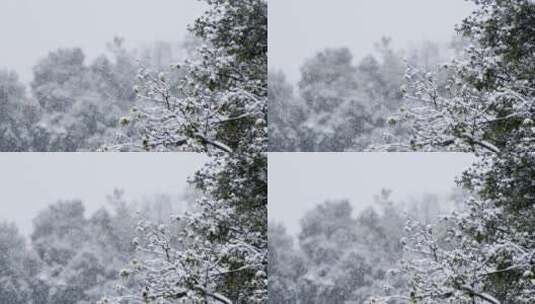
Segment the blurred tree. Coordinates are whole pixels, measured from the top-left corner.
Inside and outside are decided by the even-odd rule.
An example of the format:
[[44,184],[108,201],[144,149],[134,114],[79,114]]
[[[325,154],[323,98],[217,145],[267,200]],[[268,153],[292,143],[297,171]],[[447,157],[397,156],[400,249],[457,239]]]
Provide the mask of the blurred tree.
[[47,57],[41,60],[34,68],[34,79],[31,84],[32,92],[45,112],[64,112],[68,111],[83,88],[82,83],[86,69],[84,65],[85,56],[80,48],[72,49],[60,49],[54,52],[49,53]]
[[269,122],[268,126],[269,142],[269,151],[295,151],[300,149],[300,142],[301,138],[298,135],[298,126],[305,121],[305,107],[301,104],[299,100],[294,97],[292,87],[287,81],[285,76],[282,71],[276,72],[269,72],[268,79],[268,118]]
[[26,97],[25,86],[19,81],[16,73],[11,71],[0,70],[0,151],[27,151],[31,149],[30,127],[36,121],[38,114],[38,110],[36,106],[32,104],[30,100]]
[[[105,209],[98,210],[87,219],[84,214],[85,209],[81,201],[60,201],[39,213],[34,220],[34,231],[31,236],[33,248],[42,264],[34,278],[38,279],[40,288],[45,291],[35,295],[44,303],[94,303],[104,295],[116,293],[116,286],[120,278],[120,270],[134,253],[134,248],[131,242],[135,235],[135,224],[131,222],[135,212],[125,205],[123,211],[112,214]],[[115,198],[120,199],[119,193]]]
[[357,69],[352,65],[352,56],[349,50],[345,48],[339,49],[328,49],[319,53],[314,57],[306,61],[301,69],[302,78],[299,83],[299,92],[307,107],[308,113],[306,121],[302,125],[303,151],[342,151],[351,146],[352,141],[355,134],[369,132],[373,123],[373,119],[370,113],[370,108],[359,89],[356,73]]
[[268,277],[269,283],[268,285],[270,302],[276,303],[287,304],[297,303],[299,297],[298,293],[299,291],[298,287],[299,281],[306,271],[306,266],[304,260],[294,246],[292,237],[288,236],[285,227],[279,224],[270,223],[268,234],[269,240]]
[[79,49],[60,49],[51,53],[34,67],[34,79],[31,85],[33,94],[43,109],[43,114],[37,126],[33,131],[34,149],[38,151],[64,151],[95,150],[113,136],[113,129],[118,126],[119,118],[127,111],[135,96],[132,89],[135,78],[135,67],[133,60],[123,47],[121,38],[117,38],[108,46],[114,56],[114,62],[103,56],[97,57],[89,67],[84,64],[84,53]]
[[0,224],[0,303],[15,304],[29,303],[31,298],[32,291],[29,282],[29,273],[24,269],[27,256],[25,241],[15,225],[2,222]]

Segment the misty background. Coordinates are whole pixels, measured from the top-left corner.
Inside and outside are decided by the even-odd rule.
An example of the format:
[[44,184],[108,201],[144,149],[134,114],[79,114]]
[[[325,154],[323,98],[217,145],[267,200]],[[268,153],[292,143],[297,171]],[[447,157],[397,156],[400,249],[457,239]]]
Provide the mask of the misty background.
[[411,234],[406,228],[409,222],[419,222],[424,227],[432,227],[440,241],[447,236],[448,226],[452,224],[444,220],[455,210],[462,211],[468,193],[456,185],[455,178],[470,167],[475,160],[473,155],[457,153],[271,153],[269,160],[269,290],[271,303],[377,303],[374,298],[382,295],[388,298],[384,303],[406,303],[405,299],[396,296],[410,291],[408,274],[403,267],[403,259],[411,255],[403,249],[404,239]]
[[292,84],[299,80],[299,70],[304,60],[313,56],[319,50],[335,47],[348,47],[357,61],[375,50],[373,45],[383,36],[392,38],[392,46],[397,49],[404,48],[426,41],[432,41],[441,44],[448,44],[456,33],[453,27],[471,12],[474,7],[472,3],[462,0],[413,0],[409,1],[373,0],[356,1],[350,0],[316,1],[298,0],[269,0],[269,49],[268,53],[270,68],[283,70]]
[[403,116],[404,109],[411,108],[416,101],[406,98],[406,85],[409,78],[408,72],[419,75],[436,75],[438,88],[445,87],[449,72],[443,67],[454,58],[462,58],[463,51],[471,42],[456,31],[456,26],[472,13],[473,4],[463,0],[442,1],[434,0],[395,1],[391,0],[365,1],[335,0],[329,1],[275,0],[270,2],[269,69],[269,123],[270,151],[282,152],[407,151],[408,147],[400,147],[400,143],[410,142],[411,130],[409,124],[396,118]]
[[115,188],[125,190],[124,197],[127,201],[140,201],[153,199],[155,195],[166,194],[177,198],[187,190],[187,179],[208,160],[204,154],[186,153],[175,154],[157,153],[139,154],[135,153],[2,153],[0,157],[0,182],[5,186],[0,193],[0,221],[15,222],[24,235],[29,235],[33,228],[32,221],[36,215],[50,205],[60,200],[81,200],[89,214],[103,207],[110,207],[107,203],[106,197],[112,194]]
[[[205,3],[194,0],[181,1],[159,0],[148,2],[139,0],[129,1],[76,1],[59,0],[45,1],[25,0],[19,1],[9,0],[0,2],[0,33],[5,39],[0,54],[0,151],[11,152],[76,152],[120,150],[139,151],[143,147],[124,147],[143,135],[142,127],[131,122],[130,116],[138,118],[134,112],[147,106],[148,102],[137,97],[141,81],[139,72],[158,74],[171,72],[171,67],[188,59],[193,60],[197,49],[203,42],[189,31],[189,27],[208,8]],[[185,70],[175,69],[167,82],[174,87],[178,87],[178,81],[185,76]]]
[[391,199],[395,201],[408,201],[418,199],[427,194],[436,194],[446,198],[457,186],[454,180],[476,160],[472,154],[458,153],[270,153],[268,167],[269,185],[268,189],[269,201],[268,207],[270,220],[284,224],[291,235],[297,235],[300,229],[299,220],[307,211],[328,200],[348,200],[356,213],[374,204],[373,198],[384,189],[392,190]]
[[195,204],[200,193],[186,181],[209,160],[205,155],[192,153],[47,153],[1,153],[0,158],[0,182],[4,185],[0,198],[0,303],[48,303],[63,304],[78,303],[82,304],[96,303],[105,298],[123,295],[126,288],[137,288],[144,278],[132,275],[126,278],[124,269],[137,263],[137,259],[145,256],[136,249],[138,245],[146,241],[142,227],[166,227],[177,234],[183,231],[184,224],[175,219],[190,212],[196,212]]
[[3,46],[0,50],[0,67],[16,70],[24,82],[29,83],[32,78],[32,66],[41,58],[45,57],[49,51],[59,48],[81,47],[91,60],[106,51],[106,44],[116,36],[125,38],[127,48],[134,48],[158,41],[174,42],[183,39],[187,33],[186,27],[207,8],[204,3],[194,0],[175,1],[171,0],[156,0],[152,1],[136,0],[116,0],[112,1],[100,0],[87,1],[79,0],[51,0],[47,1],[31,0],[2,0],[0,4],[0,34],[3,38]]

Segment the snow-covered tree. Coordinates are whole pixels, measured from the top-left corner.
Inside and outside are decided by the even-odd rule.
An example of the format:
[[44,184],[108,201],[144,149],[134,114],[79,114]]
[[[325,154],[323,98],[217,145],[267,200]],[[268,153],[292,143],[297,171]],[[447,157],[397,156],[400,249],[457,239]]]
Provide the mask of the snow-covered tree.
[[[134,88],[138,95],[139,105],[132,110],[132,115],[121,120],[125,124],[134,124],[140,137],[131,142],[131,138],[103,149],[144,150],[173,150],[205,152],[213,159],[192,177],[191,183],[203,193],[193,212],[179,216],[173,220],[183,223],[184,230],[179,232],[164,225],[143,221],[138,225],[143,235],[136,240],[140,254],[134,266],[123,272],[128,276],[133,275],[143,280],[138,289],[125,291],[125,295],[112,300],[134,303],[154,302],[171,303],[188,299],[194,302],[217,303],[264,303],[267,299],[267,159],[265,152],[267,147],[267,4],[264,0],[213,0],[207,1],[210,9],[191,26],[191,31],[204,42],[195,56],[186,62],[173,65],[173,70],[155,75],[144,67],[139,74],[140,84]],[[176,83],[169,80],[173,73],[183,73],[184,77]]]
[[[196,151],[217,150],[230,153],[242,143],[249,143],[253,146],[260,144],[254,140],[265,137],[266,128],[267,64],[267,49],[266,6],[265,1],[210,1],[212,8],[191,27],[191,31],[203,40],[204,44],[199,48],[196,55],[179,64],[173,64],[171,70],[156,74],[143,67],[138,75],[140,84],[133,89],[138,93],[139,106],[132,109],[132,116],[124,118],[123,123],[135,122],[140,130],[141,139],[126,146],[131,149]],[[168,81],[175,73],[181,73],[185,76],[177,82]]]
[[533,55],[535,46],[533,40],[533,3],[526,0],[519,1],[475,1],[479,8],[459,26],[458,30],[471,41],[464,54],[449,64],[444,65],[450,76],[444,88],[437,85],[437,75],[430,73],[423,74],[414,69],[410,69],[406,76],[409,85],[403,88],[408,98],[413,100],[413,106],[406,108],[400,119],[410,121],[413,136],[409,143],[405,143],[405,149],[422,150],[479,151],[499,152],[504,149],[527,147],[533,143],[533,102],[534,90]]
[[410,295],[406,295],[409,302],[424,303],[531,303],[535,295],[534,275],[535,263],[535,245],[533,222],[535,159],[533,152],[534,134],[533,122],[535,110],[535,56],[535,5],[532,1],[522,0],[506,1],[488,0],[474,1],[477,7],[473,15],[465,19],[458,30],[473,41],[462,57],[446,67],[452,71],[447,87],[440,88],[434,84],[435,78],[433,74],[421,75],[409,72],[409,94],[418,106],[408,109],[403,116],[412,122],[413,139],[405,145],[405,149],[469,151],[479,156],[479,161],[459,181],[473,193],[465,207],[448,218],[448,236],[442,240],[435,232],[435,227],[411,223],[407,226],[412,236],[405,241],[407,250],[410,254],[405,268],[412,277]]

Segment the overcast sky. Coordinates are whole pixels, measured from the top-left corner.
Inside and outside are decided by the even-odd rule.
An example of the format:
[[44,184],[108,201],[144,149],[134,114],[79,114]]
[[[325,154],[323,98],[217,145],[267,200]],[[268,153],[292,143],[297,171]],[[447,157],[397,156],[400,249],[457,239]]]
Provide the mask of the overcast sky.
[[383,36],[390,36],[393,40],[393,46],[397,48],[403,48],[412,43],[417,43],[427,40],[439,42],[449,42],[455,34],[454,25],[458,23],[472,11],[472,4],[464,0],[313,0],[269,0],[269,57],[270,67],[282,70],[286,72],[290,81],[294,82],[299,79],[299,68],[305,59],[313,56],[316,52],[328,47],[349,47],[357,59],[373,52],[373,45]]
[[284,223],[290,233],[294,235],[299,232],[299,221],[305,213],[326,200],[349,199],[355,210],[360,210],[372,204],[374,195],[380,194],[381,189],[385,188],[393,190],[392,198],[396,200],[407,200],[411,198],[418,198],[425,194],[435,194],[444,195],[456,187],[455,179],[463,170],[467,169],[474,160],[472,154],[450,153],[270,153],[268,166],[269,178],[268,196],[269,220]]
[[158,194],[179,195],[187,185],[186,180],[195,171],[200,168],[207,159],[202,154],[186,153],[0,153],[0,183],[2,189],[0,193],[0,219],[17,223],[23,233],[30,234],[32,227],[32,220],[39,211],[58,200],[82,199],[89,213],[105,205],[107,195],[111,194],[115,188],[124,189],[126,199],[138,200]]
[[125,38],[128,46],[135,46],[141,43],[156,41],[178,41],[186,35],[186,26],[190,23],[204,11],[204,4],[197,0],[37,0],[0,0],[0,35],[2,42],[0,49],[0,68],[8,68],[17,70],[25,82],[31,80],[31,68],[39,58],[45,56],[49,51],[62,47],[82,47],[90,58],[102,53],[106,50],[106,43],[112,40],[117,35]]

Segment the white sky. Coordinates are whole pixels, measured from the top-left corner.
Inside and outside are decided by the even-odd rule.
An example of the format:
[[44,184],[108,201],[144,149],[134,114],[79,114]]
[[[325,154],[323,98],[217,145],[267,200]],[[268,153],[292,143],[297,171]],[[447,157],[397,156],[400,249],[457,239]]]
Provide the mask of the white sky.
[[0,153],[0,185],[2,185],[0,193],[0,221],[5,220],[16,223],[24,234],[28,235],[32,229],[32,219],[43,209],[59,200],[80,199],[84,202],[88,214],[106,204],[106,196],[112,193],[115,188],[124,189],[126,199],[138,200],[157,194],[179,195],[187,185],[186,180],[208,160],[203,154],[187,153]]
[[2,40],[0,50],[0,68],[7,68],[16,70],[25,82],[31,81],[32,73],[31,69],[38,59],[46,56],[48,52],[61,47],[82,47],[88,57],[92,58],[106,51],[106,43],[112,40],[117,35],[124,37],[128,46],[136,46],[142,43],[157,41],[179,41],[187,34],[186,26],[203,13],[205,7],[204,3],[196,0],[41,0],[0,0],[0,36]]
[[305,59],[311,57],[317,52],[328,47],[349,47],[357,59],[373,52],[373,45],[383,36],[393,37],[393,46],[397,48],[404,48],[413,43],[419,43],[426,40],[441,42],[449,42],[455,34],[454,25],[458,23],[472,11],[472,4],[464,0],[311,0],[269,0],[269,57],[270,67],[284,70],[291,82],[299,81],[299,68]]
[[418,198],[425,193],[446,194],[455,187],[455,177],[459,176],[475,160],[471,154],[453,153],[270,153],[268,167],[269,177],[268,198],[269,220],[283,223],[287,228],[289,233],[295,236],[299,231],[299,221],[305,213],[326,200],[349,199],[356,211],[360,210],[372,204],[374,195],[379,194],[381,189],[386,188],[393,190],[392,196],[394,200],[406,200],[412,198]]

